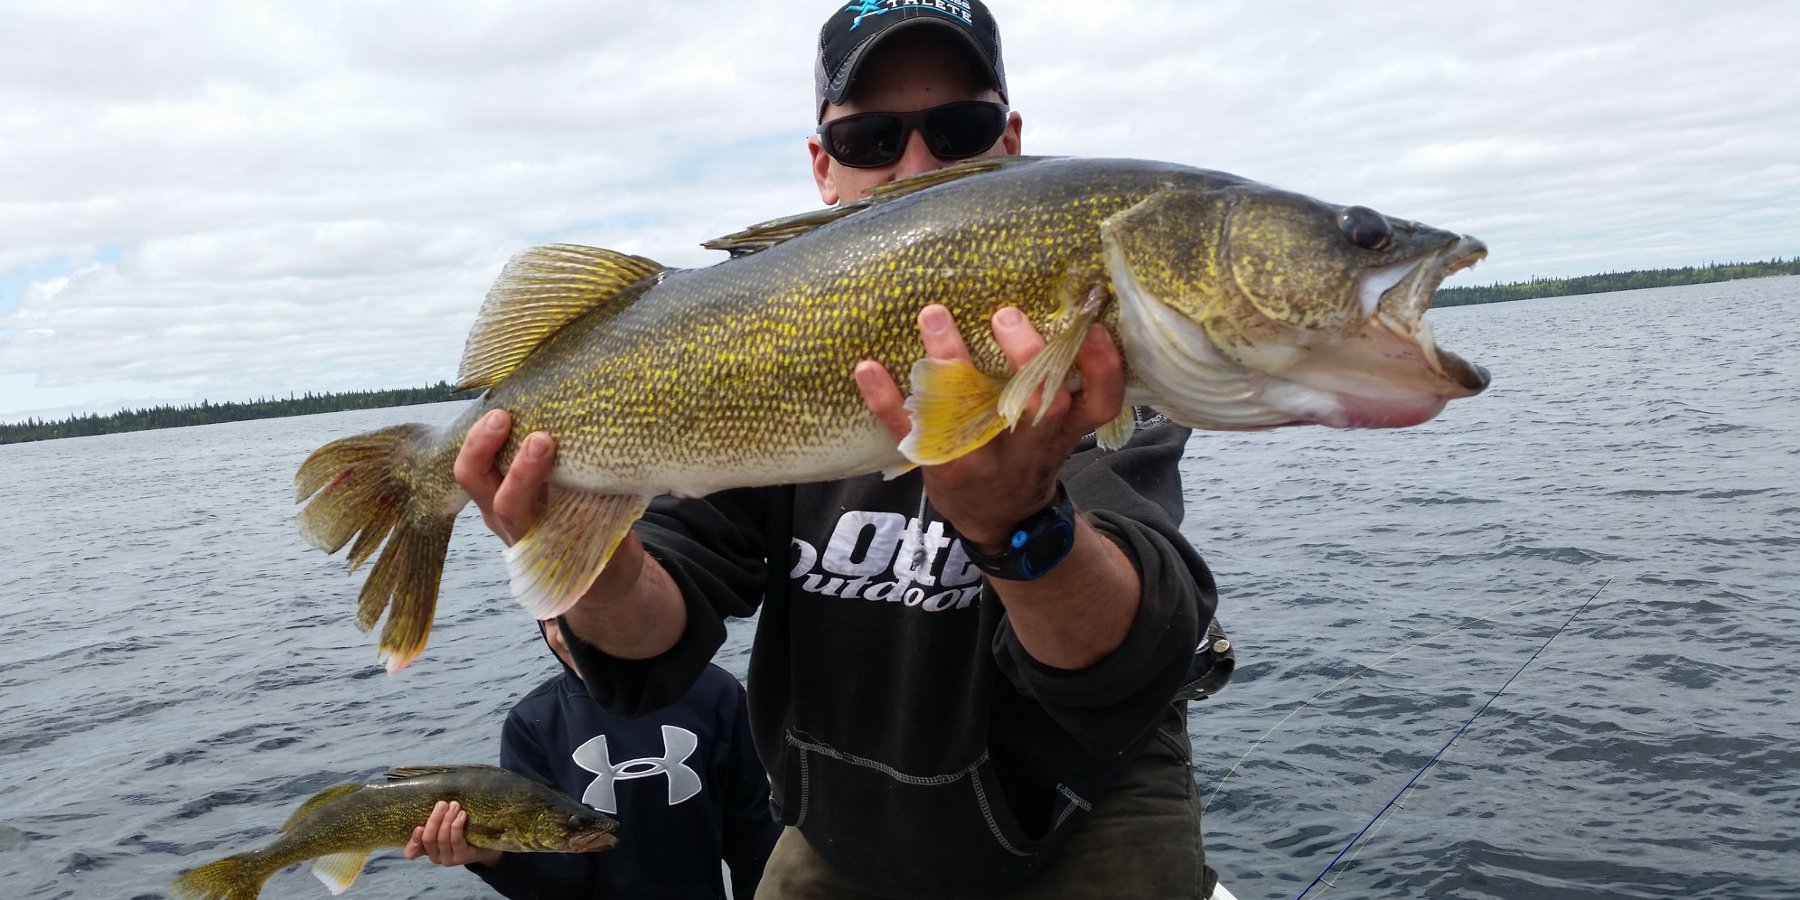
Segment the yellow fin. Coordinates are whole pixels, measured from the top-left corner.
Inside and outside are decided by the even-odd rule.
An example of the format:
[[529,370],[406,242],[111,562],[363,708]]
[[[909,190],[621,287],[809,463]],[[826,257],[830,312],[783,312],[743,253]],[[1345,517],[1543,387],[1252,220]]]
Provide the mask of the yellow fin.
[[1095,430],[1098,446],[1107,450],[1116,450],[1127,444],[1135,431],[1136,423],[1136,408],[1126,403],[1119,416]]
[[363,788],[361,784],[345,784],[327,788],[316,793],[301,804],[281,826],[281,831],[287,831],[317,810],[333,801]]
[[366,863],[369,855],[367,851],[357,850],[323,856],[314,861],[312,871],[334,896],[342,894],[356,881]]
[[[1089,289],[1079,303],[1071,305],[1063,316],[1064,322],[1060,331],[1048,339],[1045,347],[1019,370],[1002,391],[998,401],[998,413],[1009,426],[1016,425],[1026,405],[1039,389],[1052,389],[1066,382],[1074,368],[1077,353],[1109,294],[1104,287],[1094,286]],[[1044,410],[1041,406],[1033,423],[1041,420]]]
[[982,372],[967,360],[941,360],[926,358],[915,361],[910,377],[911,391],[905,404],[911,418],[911,430],[899,446],[902,454],[915,464],[930,465],[950,461],[980,447],[1007,428],[1007,424],[996,411],[995,403],[1005,383]]
[[545,513],[528,534],[505,552],[514,597],[535,619],[548,619],[568,610],[593,583],[616,548],[645,509],[649,501],[642,495],[605,495],[552,487]]
[[637,295],[626,289],[664,270],[664,266],[649,259],[598,248],[569,244],[552,244],[523,251],[510,260],[488,294],[468,338],[458,375],[458,390],[483,388],[502,380],[549,337],[581,315],[619,299]]

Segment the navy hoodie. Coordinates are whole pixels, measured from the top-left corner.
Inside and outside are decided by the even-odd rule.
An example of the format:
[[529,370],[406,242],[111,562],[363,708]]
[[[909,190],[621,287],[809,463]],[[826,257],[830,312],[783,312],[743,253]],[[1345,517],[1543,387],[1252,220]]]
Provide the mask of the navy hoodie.
[[742,687],[727,671],[709,664],[688,692],[670,705],[638,719],[609,713],[594,701],[579,679],[565,670],[520,699],[503,724],[500,766],[545,782],[619,820],[618,843],[613,849],[589,854],[508,853],[494,866],[472,865],[468,868],[508,898],[621,898],[707,900],[725,897],[720,862],[729,863],[734,898],[751,899],[780,828],[771,814],[769,784],[751,740]]

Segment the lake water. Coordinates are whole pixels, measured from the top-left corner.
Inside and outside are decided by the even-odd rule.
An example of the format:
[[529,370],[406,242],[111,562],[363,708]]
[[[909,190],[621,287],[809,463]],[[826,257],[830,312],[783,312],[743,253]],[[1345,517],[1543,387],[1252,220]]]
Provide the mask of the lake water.
[[[1197,433],[1187,459],[1188,532],[1216,570],[1240,667],[1235,683],[1191,713],[1211,861],[1240,898],[1294,897],[1597,588],[1600,593],[1422,777],[1314,897],[1794,898],[1800,890],[1800,510],[1800,277],[1445,309],[1431,314],[1445,345],[1492,369],[1495,386],[1422,427],[1395,432]],[[330,439],[403,420],[448,421],[458,406],[439,404],[0,447],[0,897],[152,898],[187,867],[261,844],[305,795],[398,763],[492,761],[504,711],[554,667],[529,620],[508,600],[498,544],[468,511],[452,545],[436,632],[422,661],[390,679],[351,620],[359,577],[302,542],[293,526],[291,474],[307,452]],[[471,875],[382,854],[353,891],[362,897],[487,897]],[[268,882],[267,898],[325,897],[311,875],[291,869]],[[750,623],[735,623],[720,663],[743,674]]]

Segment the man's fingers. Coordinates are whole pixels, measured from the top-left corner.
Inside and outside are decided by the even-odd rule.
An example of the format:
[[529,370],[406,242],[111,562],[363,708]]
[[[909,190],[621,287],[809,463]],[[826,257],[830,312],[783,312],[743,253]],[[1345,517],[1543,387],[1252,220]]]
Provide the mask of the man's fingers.
[[1015,371],[1021,368],[1043,349],[1046,343],[1029,320],[1015,307],[1004,307],[995,313],[990,322],[994,337]]
[[494,495],[492,505],[494,513],[509,525],[514,539],[523,535],[537,519],[543,500],[545,485],[554,462],[554,442],[547,433],[535,432],[526,437]]
[[1094,324],[1090,329],[1077,353],[1077,365],[1082,377],[1081,389],[1073,396],[1072,416],[1083,433],[1115,419],[1123,409],[1124,384],[1122,358],[1116,345],[1103,327]]
[[921,310],[918,316],[918,330],[928,356],[935,359],[968,359],[969,353],[952,315],[947,308],[939,304],[930,304]]
[[857,386],[868,408],[895,441],[901,440],[910,432],[910,420],[904,405],[904,399],[891,376],[881,364],[871,360],[864,360],[857,364],[854,373]]
[[420,826],[414,828],[410,837],[403,850],[404,858],[410,860],[416,859],[425,853],[423,842],[424,827]]
[[481,508],[488,506],[501,481],[494,465],[495,457],[508,439],[511,427],[510,416],[503,410],[496,409],[485,414],[466,435],[453,465],[453,475],[458,484]]

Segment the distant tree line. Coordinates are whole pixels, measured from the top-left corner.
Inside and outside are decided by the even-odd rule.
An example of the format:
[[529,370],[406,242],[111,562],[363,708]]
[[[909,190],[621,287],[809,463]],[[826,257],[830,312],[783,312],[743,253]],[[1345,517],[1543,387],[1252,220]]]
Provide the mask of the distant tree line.
[[1792,259],[1776,258],[1766,261],[1714,264],[1704,266],[1606,273],[1562,279],[1534,278],[1530,281],[1486,286],[1457,286],[1440,288],[1432,305],[1440,307],[1479,304],[1546,297],[1576,295],[1668,286],[1718,282],[1738,279],[1800,274],[1800,256]]
[[481,391],[457,391],[444,380],[431,387],[324,394],[307,393],[285,399],[261,399],[247,402],[201,403],[127,410],[104,416],[90,413],[55,422],[30,419],[22,423],[0,424],[0,444],[206,424],[361,409],[394,407],[472,398]]

